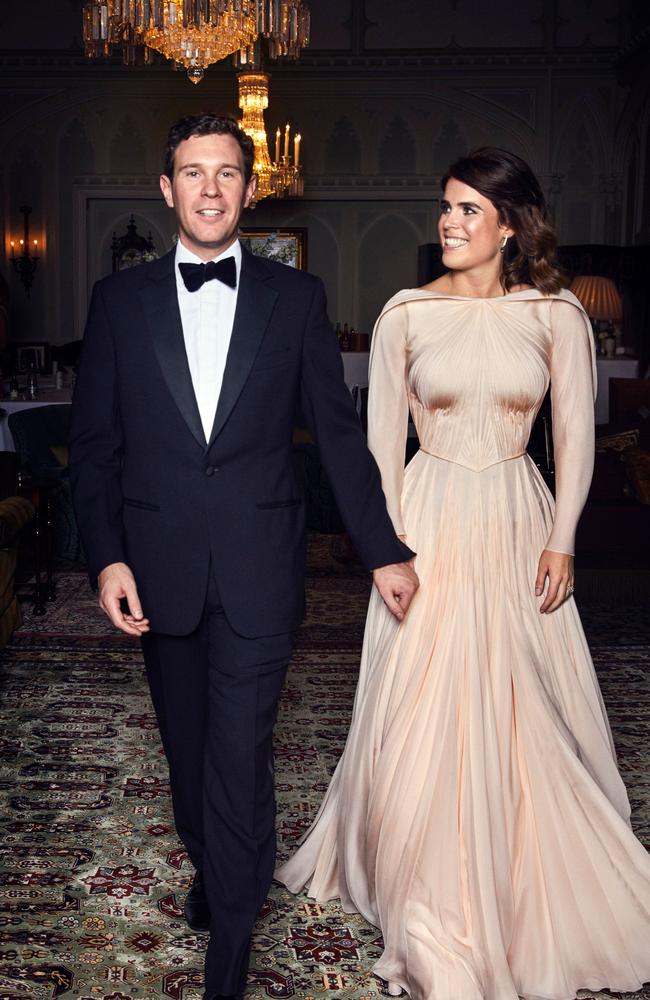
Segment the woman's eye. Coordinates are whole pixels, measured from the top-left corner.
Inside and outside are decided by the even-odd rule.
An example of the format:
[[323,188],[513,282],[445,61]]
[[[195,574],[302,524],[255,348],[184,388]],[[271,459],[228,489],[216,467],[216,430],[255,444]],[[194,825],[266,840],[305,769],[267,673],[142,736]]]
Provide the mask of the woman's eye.
[[450,206],[447,204],[443,204],[441,207],[441,213],[444,214],[449,214],[450,210]]
[[464,206],[464,214],[469,215],[475,214],[475,211],[469,206]]

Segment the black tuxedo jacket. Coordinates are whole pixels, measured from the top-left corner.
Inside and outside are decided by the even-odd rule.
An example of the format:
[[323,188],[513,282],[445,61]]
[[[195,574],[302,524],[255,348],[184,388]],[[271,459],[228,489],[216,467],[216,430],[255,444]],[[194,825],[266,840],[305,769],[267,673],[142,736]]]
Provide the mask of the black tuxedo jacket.
[[183,636],[197,627],[203,608],[210,562],[230,626],[245,637],[292,631],[302,618],[305,550],[304,508],[292,467],[292,433],[296,408],[300,405],[312,432],[347,529],[368,569],[410,558],[412,552],[397,539],[387,513],[378,470],[370,454],[344,379],[338,347],[326,314],[325,292],[318,278],[244,252],[233,331],[210,441],[205,440],[186,356],[176,288],[174,251],[157,261],[107,277],[94,286],[72,411],[70,461],[74,503],[92,580],[110,563],[125,562],[133,569],[144,611],[154,631]]

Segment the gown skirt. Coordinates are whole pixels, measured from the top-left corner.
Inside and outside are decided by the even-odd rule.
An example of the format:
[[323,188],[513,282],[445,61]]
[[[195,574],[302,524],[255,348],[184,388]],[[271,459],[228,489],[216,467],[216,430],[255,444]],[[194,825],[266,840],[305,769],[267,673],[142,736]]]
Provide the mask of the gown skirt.
[[407,540],[415,551],[420,585],[403,624],[399,625],[373,589],[369,607],[360,675],[348,742],[315,822],[302,845],[276,876],[295,893],[309,882],[309,895],[323,901],[339,897],[345,910],[359,912],[382,930],[386,950],[372,971],[403,988],[416,1000],[572,1000],[577,989],[637,990],[650,975],[650,858],[630,829],[628,796],[617,769],[611,734],[595,674],[573,598],[549,615],[542,615],[533,589],[538,559],[553,524],[553,501],[534,463],[525,453],[477,471],[419,450],[406,471],[401,501]]

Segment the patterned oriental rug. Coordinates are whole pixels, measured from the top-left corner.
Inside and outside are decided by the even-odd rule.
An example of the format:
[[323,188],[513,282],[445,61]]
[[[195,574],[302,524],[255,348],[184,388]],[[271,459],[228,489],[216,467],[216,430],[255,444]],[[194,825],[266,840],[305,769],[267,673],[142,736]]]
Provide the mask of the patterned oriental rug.
[[[57,598],[42,619],[25,614],[25,624],[3,655],[0,742],[0,1000],[139,1000],[144,997],[194,1000],[202,995],[202,968],[206,937],[190,932],[182,918],[182,904],[193,873],[173,828],[166,771],[137,644],[109,630],[82,573],[68,572],[59,578]],[[314,814],[342,748],[352,707],[368,590],[367,575],[355,564],[341,565],[332,558],[330,540],[321,536],[311,543],[308,587],[309,613],[300,635],[283,701],[276,742],[280,852],[285,856]],[[387,995],[370,971],[382,948],[379,931],[332,903],[322,907],[274,886],[257,924],[247,1000],[339,998],[366,1000]],[[635,830],[650,847],[650,611],[637,608],[590,606],[582,610],[633,805]],[[634,998],[650,998],[650,985]]]

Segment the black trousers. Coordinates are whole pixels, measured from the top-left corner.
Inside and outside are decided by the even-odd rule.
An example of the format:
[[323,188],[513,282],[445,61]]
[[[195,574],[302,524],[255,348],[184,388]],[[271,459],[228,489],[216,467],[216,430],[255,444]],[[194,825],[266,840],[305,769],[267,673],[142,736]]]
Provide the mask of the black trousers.
[[142,640],[146,669],[169,770],[176,828],[196,870],[202,870],[212,918],[205,974],[207,993],[234,994],[244,989],[249,960],[251,931],[273,879],[276,849],[274,780],[272,738],[279,699],[293,645],[293,633],[247,640],[234,632],[226,619],[211,573],[203,617],[195,633],[180,637],[149,633]]

